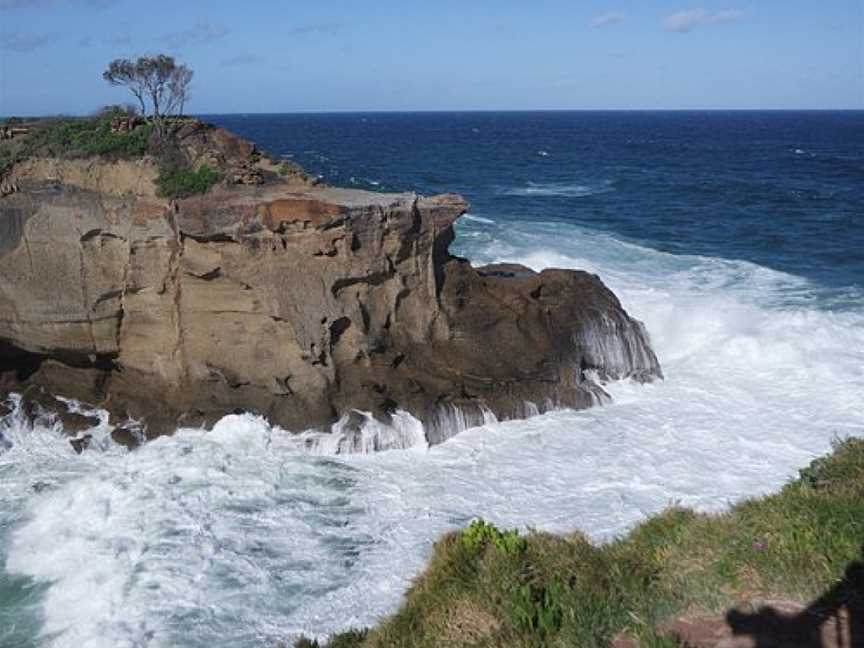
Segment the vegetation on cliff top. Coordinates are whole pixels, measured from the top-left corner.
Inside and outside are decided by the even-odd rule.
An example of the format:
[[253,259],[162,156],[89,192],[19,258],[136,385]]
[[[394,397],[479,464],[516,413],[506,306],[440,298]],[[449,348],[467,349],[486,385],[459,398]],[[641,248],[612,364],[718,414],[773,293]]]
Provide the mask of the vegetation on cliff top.
[[205,193],[221,179],[221,174],[206,164],[194,170],[182,154],[181,145],[172,139],[172,133],[158,134],[154,122],[129,114],[119,107],[112,107],[91,118],[45,119],[30,124],[30,132],[25,136],[0,142],[0,177],[15,165],[30,158],[47,157],[66,159],[77,159],[98,157],[109,160],[133,160],[151,156],[160,166],[160,174],[157,179],[157,191],[160,196],[168,198],[180,198],[195,194]]
[[[173,57],[162,54],[152,57],[140,57],[136,60],[116,59],[110,63],[102,76],[105,81],[114,86],[126,87],[140,103],[140,114],[134,106],[111,106],[101,110],[94,119],[58,119],[38,120],[29,125],[31,132],[23,137],[14,137],[0,145],[0,176],[16,163],[37,155],[68,158],[102,156],[117,159],[139,158],[165,145],[165,140],[170,138],[168,119],[173,115],[181,115],[189,98],[191,81],[194,75],[187,66],[177,63]],[[20,120],[13,118],[6,121],[6,125],[18,125]],[[151,104],[151,116],[147,118],[147,99]]]
[[195,171],[185,167],[164,168],[157,179],[158,191],[159,196],[169,198],[181,198],[205,193],[222,178],[220,174],[205,164]]
[[63,118],[39,120],[29,124],[30,131],[27,135],[0,142],[0,175],[17,163],[35,157],[85,158],[101,156],[111,159],[134,159],[142,157],[149,152],[153,133],[153,125],[143,121],[130,130],[120,131],[112,127],[120,119],[130,119],[129,115],[121,107],[109,107],[93,118]]
[[[34,157],[54,157],[67,159],[101,157],[111,160],[124,159],[139,159],[148,154],[159,162],[158,193],[162,197],[179,198],[208,191],[222,176],[206,164],[194,170],[185,158],[175,137],[177,120],[172,121],[172,115],[181,115],[189,96],[189,86],[193,76],[192,71],[169,56],[160,55],[153,57],[141,57],[135,60],[119,59],[112,61],[102,76],[111,85],[126,87],[139,100],[140,112],[134,107],[113,106],[104,108],[93,118],[65,118],[36,120],[26,125],[25,133],[0,142],[0,177],[16,164]],[[145,99],[151,103],[151,117],[146,117],[147,107]],[[19,120],[7,120],[7,125],[19,125]]]
[[[822,592],[831,592],[825,599],[848,603],[848,597],[863,597],[861,553],[864,540],[864,440],[849,440],[837,446],[833,454],[815,461],[778,494],[742,502],[722,515],[704,515],[675,507],[644,522],[623,539],[597,547],[579,534],[564,537],[534,532],[521,536],[478,521],[461,533],[451,533],[438,542],[426,572],[413,584],[400,610],[376,629],[345,633],[331,638],[329,647],[374,646],[607,646],[614,638],[629,637],[636,646],[679,646],[678,639],[663,630],[663,624],[675,618],[724,613],[736,606],[781,600],[805,603]],[[743,628],[761,613],[731,612],[729,618]],[[319,644],[303,638],[296,645],[308,648]]]
[[[102,75],[109,84],[127,88],[138,101],[139,106],[110,106],[89,118],[8,119],[0,123],[0,182],[18,164],[32,158],[84,159],[97,157],[109,161],[148,158],[159,166],[159,174],[155,181],[158,196],[175,199],[205,193],[224,179],[226,184],[259,185],[276,178],[307,183],[313,182],[296,164],[260,154],[253,144],[223,130],[182,115],[189,97],[193,71],[168,56],[159,55],[134,59],[115,59]],[[14,182],[3,186],[5,193],[18,190]]]

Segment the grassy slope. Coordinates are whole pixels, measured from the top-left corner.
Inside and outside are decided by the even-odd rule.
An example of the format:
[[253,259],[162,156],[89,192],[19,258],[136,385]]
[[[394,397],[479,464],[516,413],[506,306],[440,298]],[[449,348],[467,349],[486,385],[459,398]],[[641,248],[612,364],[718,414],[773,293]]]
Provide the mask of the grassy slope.
[[[840,581],[849,562],[862,558],[864,535],[864,440],[850,440],[838,445],[832,455],[814,462],[778,494],[741,503],[723,515],[701,515],[684,509],[671,509],[646,521],[623,539],[597,547],[578,534],[564,537],[535,532],[520,538],[479,522],[462,532],[447,535],[436,546],[428,568],[409,591],[400,610],[374,630],[348,633],[331,638],[330,648],[357,646],[603,646],[624,631],[645,646],[677,645],[656,633],[657,626],[671,618],[701,613],[722,613],[737,604],[780,599],[806,602]],[[316,646],[304,638],[297,646]]]

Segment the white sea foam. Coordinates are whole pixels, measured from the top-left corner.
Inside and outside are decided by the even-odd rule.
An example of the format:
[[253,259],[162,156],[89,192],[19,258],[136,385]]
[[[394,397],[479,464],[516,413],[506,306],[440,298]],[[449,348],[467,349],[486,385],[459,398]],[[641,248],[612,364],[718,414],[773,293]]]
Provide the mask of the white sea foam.
[[477,223],[488,224],[495,224],[495,221],[492,219],[475,215],[473,214],[467,213],[463,215],[462,214],[461,219]]
[[330,456],[352,454],[367,454],[391,450],[403,450],[415,447],[425,447],[428,442],[421,422],[409,413],[398,409],[392,416],[389,423],[380,422],[373,417],[371,413],[355,411],[342,417],[332,428],[330,432],[308,432],[294,437],[302,449],[309,454],[323,456]]
[[529,182],[522,186],[507,188],[502,192],[506,195],[528,197],[583,197],[610,192],[614,190],[610,183],[596,184],[592,185],[576,183],[556,182],[549,182],[541,183]]
[[411,578],[421,570],[435,537],[480,515],[502,525],[564,531],[580,528],[599,541],[618,535],[649,514],[674,502],[704,510],[720,510],[736,499],[774,490],[836,438],[864,433],[864,306],[844,312],[817,310],[814,287],[803,280],[744,262],[668,255],[588,231],[534,223],[471,240],[469,255],[480,263],[510,259],[540,269],[551,265],[584,268],[600,274],[632,314],[645,322],[667,378],[651,385],[612,383],[606,387],[615,400],[609,405],[579,412],[553,412],[524,421],[492,422],[428,448],[408,416],[396,434],[371,421],[342,425],[350,441],[316,435],[313,446],[327,452],[326,441],[366,450],[378,443],[407,449],[330,457],[310,456],[309,435],[294,438],[253,416],[227,416],[209,433],[186,429],[129,453],[112,446],[75,455],[56,429],[29,429],[19,420],[6,422],[3,433],[13,446],[0,454],[0,493],[10,537],[5,539],[6,572],[50,583],[41,607],[47,646],[260,646],[304,632],[323,633],[370,623],[395,609]]

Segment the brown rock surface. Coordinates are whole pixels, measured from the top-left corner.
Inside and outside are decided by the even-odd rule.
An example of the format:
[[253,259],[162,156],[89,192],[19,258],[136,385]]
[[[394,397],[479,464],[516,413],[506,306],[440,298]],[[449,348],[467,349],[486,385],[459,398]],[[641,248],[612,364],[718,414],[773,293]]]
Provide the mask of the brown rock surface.
[[[586,407],[603,397],[603,390],[588,377],[652,379],[661,372],[643,330],[595,275],[550,269],[539,274],[518,266],[475,267],[448,253],[454,222],[468,207],[454,194],[427,198],[411,194],[383,194],[318,186],[269,174],[264,185],[221,187],[204,196],[173,202],[157,198],[152,188],[153,168],[144,163],[126,169],[88,159],[70,167],[44,159],[15,172],[20,191],[0,199],[0,391],[31,385],[106,408],[117,417],[145,420],[151,434],[186,424],[207,423],[238,409],[254,411],[293,431],[326,426],[353,410],[367,411],[386,421],[394,408],[406,409],[424,422],[433,441],[492,413],[499,417],[522,417],[557,406]],[[254,146],[220,130],[216,149],[194,130],[188,135],[202,163],[219,150],[221,168],[254,160]]]

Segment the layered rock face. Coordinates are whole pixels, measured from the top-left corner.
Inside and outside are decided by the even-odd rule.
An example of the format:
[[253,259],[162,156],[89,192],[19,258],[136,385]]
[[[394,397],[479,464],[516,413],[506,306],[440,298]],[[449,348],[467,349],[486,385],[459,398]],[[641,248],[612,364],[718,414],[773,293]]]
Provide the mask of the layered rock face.
[[[42,161],[29,164],[15,179],[19,191],[0,199],[0,390],[9,392],[33,385],[105,408],[119,420],[133,418],[145,422],[151,435],[183,425],[207,424],[234,410],[253,411],[292,431],[326,427],[340,419],[350,429],[353,411],[367,412],[384,422],[399,408],[423,421],[430,441],[439,440],[492,414],[499,418],[522,417],[558,406],[587,407],[604,396],[596,380],[630,377],[647,381],[661,374],[645,332],[594,274],[550,269],[538,274],[519,266],[476,267],[449,254],[454,222],[468,207],[461,197],[371,193],[276,179],[257,186],[220,187],[202,196],[172,202],[157,198],[148,180],[156,175],[142,162],[124,171],[101,162],[83,171]],[[130,181],[107,192],[104,179],[129,175]]]

